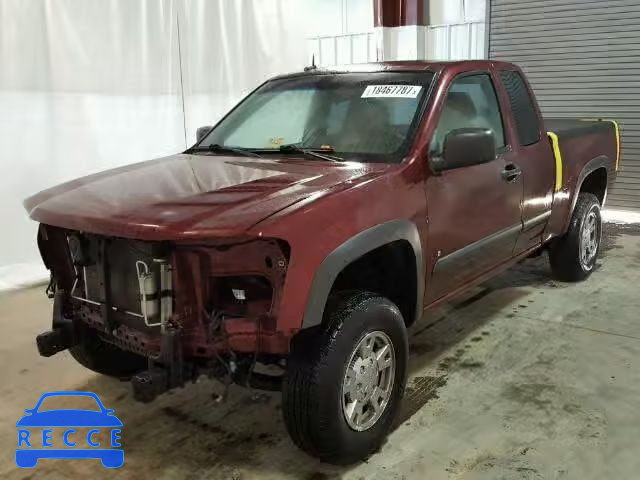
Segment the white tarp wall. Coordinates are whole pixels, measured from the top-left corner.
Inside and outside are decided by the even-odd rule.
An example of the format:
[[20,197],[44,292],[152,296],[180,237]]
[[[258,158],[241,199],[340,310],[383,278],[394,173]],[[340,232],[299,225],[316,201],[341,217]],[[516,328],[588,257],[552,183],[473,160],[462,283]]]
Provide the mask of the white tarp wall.
[[485,37],[485,21],[487,0],[441,0],[429,2],[429,16],[430,26],[427,31],[426,46],[426,58],[437,60],[448,60],[479,59],[486,58]]
[[374,25],[374,0],[299,0],[305,5],[306,21],[305,31],[310,37],[372,32]]
[[484,20],[487,6],[486,0],[433,0],[429,2],[429,16],[430,24],[438,25],[445,24],[453,24],[471,21],[479,21]]
[[[420,59],[443,60],[485,58],[485,20],[487,4],[486,0],[429,0],[429,25],[424,36],[424,48],[417,46],[415,39],[415,26],[403,27],[388,45],[390,59]],[[309,58],[314,55],[318,64],[323,66],[339,64],[361,63],[378,60],[377,45],[381,40],[375,32],[373,18],[373,0],[303,0],[307,8],[307,24]]]
[[306,16],[307,24],[305,30],[309,38],[308,44],[309,58],[315,55],[315,60],[318,65],[335,65],[340,64],[363,63],[376,60],[376,44],[374,36],[374,17],[373,0],[302,0],[306,7]]
[[0,248],[0,290],[45,277],[35,242],[36,224],[28,219],[22,205],[23,198],[52,185],[94,172],[183,150],[192,143],[198,126],[213,123],[239,99],[272,74],[299,69],[307,63],[305,36],[300,20],[299,1],[289,0],[0,0],[0,153],[2,173],[0,177],[0,216],[4,226]]

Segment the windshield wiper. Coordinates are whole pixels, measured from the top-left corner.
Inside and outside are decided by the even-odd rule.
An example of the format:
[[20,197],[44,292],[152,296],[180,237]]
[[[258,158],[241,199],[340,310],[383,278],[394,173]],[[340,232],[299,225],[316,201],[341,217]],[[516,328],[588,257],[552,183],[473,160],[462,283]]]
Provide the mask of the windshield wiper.
[[200,146],[192,148],[191,151],[209,151],[217,153],[232,152],[240,154],[245,156],[256,157],[261,158],[261,156],[251,150],[239,147],[229,146],[217,144],[213,144],[206,146]]
[[317,149],[303,148],[296,144],[287,144],[279,147],[279,151],[283,153],[301,153],[305,155],[314,157],[329,161],[336,162],[340,162],[344,160],[340,157],[331,155],[327,155],[319,152],[333,152],[333,149],[329,149],[325,148]]

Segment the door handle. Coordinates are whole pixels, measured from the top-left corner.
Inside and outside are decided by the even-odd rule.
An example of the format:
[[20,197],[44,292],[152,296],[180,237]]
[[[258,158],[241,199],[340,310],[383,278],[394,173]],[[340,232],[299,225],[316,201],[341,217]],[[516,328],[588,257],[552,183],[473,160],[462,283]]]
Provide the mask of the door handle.
[[509,183],[514,181],[522,174],[522,170],[514,163],[508,163],[501,172],[501,175],[504,180]]

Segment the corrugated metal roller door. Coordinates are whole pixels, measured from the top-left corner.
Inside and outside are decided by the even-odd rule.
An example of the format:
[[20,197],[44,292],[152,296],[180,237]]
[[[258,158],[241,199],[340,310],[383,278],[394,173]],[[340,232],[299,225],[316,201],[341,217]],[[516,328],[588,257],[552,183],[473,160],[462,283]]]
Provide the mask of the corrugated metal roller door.
[[610,193],[608,203],[610,207],[640,210],[640,0],[541,0],[490,0],[489,57],[495,59],[515,62],[524,69],[537,95],[543,114],[548,117],[609,118],[619,121],[622,132],[622,164],[616,185]]

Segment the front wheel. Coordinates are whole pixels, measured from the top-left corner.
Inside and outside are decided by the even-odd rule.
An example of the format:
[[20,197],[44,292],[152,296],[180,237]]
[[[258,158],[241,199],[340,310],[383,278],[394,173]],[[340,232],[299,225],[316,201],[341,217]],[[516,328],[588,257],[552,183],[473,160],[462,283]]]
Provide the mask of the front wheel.
[[301,449],[323,461],[336,464],[349,464],[363,459],[379,447],[389,430],[399,407],[406,380],[408,349],[407,333],[402,316],[396,305],[387,299],[367,292],[363,292],[349,296],[329,307],[325,325],[300,332],[293,340],[283,391],[283,411],[285,423],[293,440]]
[[602,224],[599,201],[595,195],[583,192],[579,194],[568,230],[563,237],[558,238],[550,247],[549,255],[552,271],[555,277],[564,281],[577,281],[585,279],[592,273],[595,267],[597,255],[600,247]]

